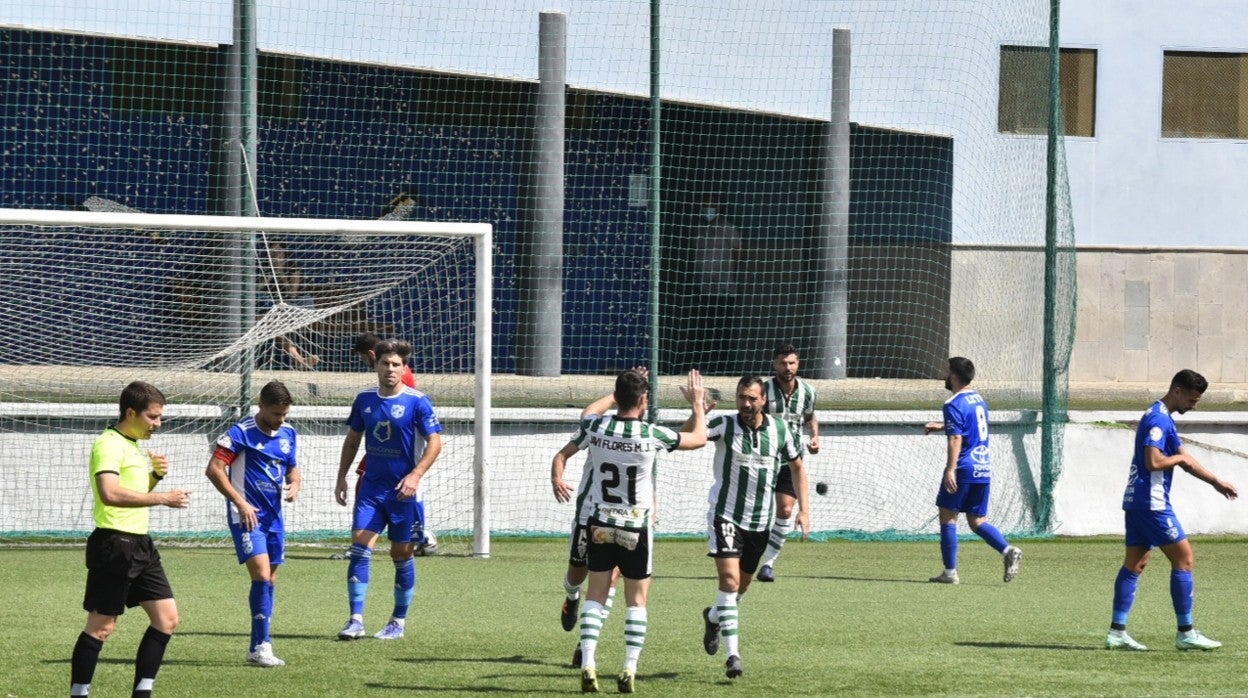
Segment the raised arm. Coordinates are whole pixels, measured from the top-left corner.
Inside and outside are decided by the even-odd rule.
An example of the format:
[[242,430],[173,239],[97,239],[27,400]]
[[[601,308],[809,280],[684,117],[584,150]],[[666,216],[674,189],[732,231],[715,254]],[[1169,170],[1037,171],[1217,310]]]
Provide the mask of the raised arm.
[[707,441],[706,416],[706,393],[702,377],[699,371],[695,369],[688,372],[686,385],[681,387],[682,396],[691,404],[691,415],[681,427],[679,450],[689,450],[699,448],[705,445]]

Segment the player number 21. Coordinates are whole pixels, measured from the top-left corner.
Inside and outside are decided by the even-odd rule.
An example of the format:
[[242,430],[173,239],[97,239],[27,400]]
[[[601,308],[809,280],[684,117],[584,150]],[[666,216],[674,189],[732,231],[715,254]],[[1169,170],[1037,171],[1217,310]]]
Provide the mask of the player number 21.
[[[614,492],[621,484],[621,477],[620,466],[612,463],[604,463],[599,467],[605,477],[602,481],[602,498],[604,503],[613,504],[622,504],[627,501]],[[623,478],[627,480],[628,503],[635,503],[637,499],[637,466],[629,466],[624,469]]]

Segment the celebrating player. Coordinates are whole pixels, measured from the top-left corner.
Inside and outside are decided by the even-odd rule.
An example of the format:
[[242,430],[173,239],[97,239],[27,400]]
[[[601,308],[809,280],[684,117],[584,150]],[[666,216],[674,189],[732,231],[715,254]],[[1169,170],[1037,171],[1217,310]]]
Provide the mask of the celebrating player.
[[1149,560],[1152,547],[1158,547],[1171,563],[1171,596],[1177,620],[1176,648],[1182,650],[1211,650],[1221,647],[1221,643],[1206,637],[1193,627],[1192,615],[1194,591],[1192,574],[1194,555],[1181,524],[1171,508],[1170,492],[1174,468],[1179,467],[1208,484],[1229,500],[1239,495],[1232,484],[1218,478],[1197,461],[1182,445],[1172,415],[1185,413],[1196,406],[1208,386],[1206,379],[1192,370],[1184,369],[1175,374],[1165,395],[1145,412],[1137,426],[1133,456],[1123,500],[1125,527],[1125,560],[1115,579],[1111,626],[1106,641],[1107,648],[1143,651],[1147,648],[1126,634],[1126,623],[1134,600],[1139,576]]
[[160,390],[145,382],[133,381],[120,394],[118,424],[105,430],[93,443],[90,460],[94,529],[86,542],[87,579],[83,607],[88,613],[87,624],[75,643],[71,660],[71,696],[87,696],[103,643],[115,630],[117,617],[138,604],[147,613],[150,623],[136,651],[133,697],[149,698],[167,645],[179,621],[178,610],[159,555],[149,534],[149,507],[187,508],[190,490],[152,491],[170,470],[167,456],[139,448],[138,441],[148,439],[161,425],[166,398]]
[[703,610],[705,651],[712,656],[718,652],[721,637],[725,645],[727,678],[737,678],[743,673],[739,647],[739,600],[748,588],[765,549],[772,524],[772,500],[782,462],[789,463],[799,508],[797,521],[803,540],[810,529],[809,504],[806,473],[801,456],[801,448],[787,424],[764,412],[764,379],[755,375],[740,378],[736,388],[737,414],[716,416],[708,423],[708,440],[715,442],[714,481],[708,497],[709,556],[715,558],[718,577],[718,591],[716,604]]
[[[581,587],[589,573],[588,565],[589,519],[592,513],[593,505],[588,496],[590,488],[594,486],[594,470],[590,458],[586,460],[578,487],[574,490],[563,478],[567,460],[589,445],[588,433],[578,427],[578,432],[552,459],[551,471],[552,487],[556,500],[561,503],[572,501],[575,494],[576,507],[570,540],[568,565],[563,584],[566,595],[561,607],[561,626],[566,631],[572,631],[579,623],[579,606],[581,598]],[[616,567],[601,613],[604,624],[613,606],[619,572]],[[578,638],[571,662],[573,668],[581,668],[582,661],[581,645]],[[593,414],[588,407],[581,415],[582,420]],[[614,401],[610,395],[603,399]],[[606,410],[612,402],[607,402]]]
[[[776,346],[773,356],[774,376],[765,383],[764,413],[777,415],[789,426],[795,441],[811,454],[817,454],[820,449],[818,421],[815,416],[816,391],[812,385],[797,377],[799,358],[797,348],[789,342]],[[768,543],[757,578],[761,582],[774,582],[774,565],[794,525],[793,508],[797,501],[790,467],[784,464],[780,470],[775,488],[776,512]]]
[[[587,554],[589,574],[588,596],[581,614],[582,692],[597,692],[596,651],[604,616],[604,605],[617,568],[623,578],[627,606],[625,625],[626,652],[624,669],[616,684],[621,693],[633,693],[638,659],[646,638],[647,622],[646,604],[652,565],[654,486],[654,464],[658,452],[699,448],[706,443],[705,394],[700,373],[690,370],[682,393],[692,406],[692,413],[679,432],[641,420],[648,406],[649,381],[641,371],[629,369],[617,377],[613,394],[600,399],[585,408],[580,429],[586,435],[594,484],[587,493],[591,508]],[[617,414],[607,417],[604,413],[615,403]]]
[[284,561],[284,524],[281,504],[285,488],[285,501],[294,502],[300,490],[300,472],[297,466],[296,432],[285,422],[294,400],[283,382],[275,380],[264,385],[259,396],[259,410],[255,416],[243,419],[218,438],[206,469],[206,476],[227,501],[226,515],[239,563],[245,564],[251,580],[249,604],[252,621],[247,662],[264,667],[282,666],[285,662],[273,654],[270,632],[277,570]]
[[968,358],[951,356],[948,360],[944,386],[954,394],[945,403],[943,409],[944,422],[932,422],[925,425],[925,434],[943,430],[947,436],[947,458],[941,485],[936,500],[941,528],[940,535],[944,572],[928,580],[934,583],[959,584],[960,580],[956,569],[958,549],[957,519],[960,513],[965,513],[969,528],[1003,556],[1005,582],[1011,581],[1018,574],[1022,553],[1020,549],[1010,544],[996,527],[987,522],[991,475],[989,445],[989,423],[987,402],[970,385],[975,375],[975,367]]
[[353,509],[352,538],[347,575],[350,617],[337,637],[347,640],[364,636],[363,616],[372,551],[382,530],[387,530],[396,572],[394,610],[388,623],[374,637],[378,639],[398,639],[404,636],[405,619],[415,590],[416,574],[414,556],[415,536],[419,523],[415,504],[423,478],[441,451],[441,427],[428,396],[402,384],[403,357],[411,353],[405,342],[382,341],[374,348],[379,387],[363,391],[356,396],[348,420],[349,430],[342,449],[335,493],[338,504],[346,506],[348,489],[346,477],[362,441],[365,445],[368,466]]

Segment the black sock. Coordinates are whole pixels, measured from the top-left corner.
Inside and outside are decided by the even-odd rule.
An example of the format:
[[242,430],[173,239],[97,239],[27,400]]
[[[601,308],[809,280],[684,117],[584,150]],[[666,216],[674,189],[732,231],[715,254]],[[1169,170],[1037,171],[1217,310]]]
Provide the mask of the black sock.
[[1110,630],[1125,631],[1127,625],[1120,623],[1111,623]]
[[91,683],[97,664],[99,655],[103,645],[102,641],[83,632],[79,636],[74,647],[71,662],[71,686],[75,684],[87,686]]
[[172,636],[149,626],[146,631],[137,650],[135,666],[135,686],[131,698],[150,698],[152,690],[151,685],[154,681],[162,663],[165,649]]
[[1187,625],[1181,625],[1177,626],[1178,632],[1185,632],[1193,630],[1193,625],[1189,624]]

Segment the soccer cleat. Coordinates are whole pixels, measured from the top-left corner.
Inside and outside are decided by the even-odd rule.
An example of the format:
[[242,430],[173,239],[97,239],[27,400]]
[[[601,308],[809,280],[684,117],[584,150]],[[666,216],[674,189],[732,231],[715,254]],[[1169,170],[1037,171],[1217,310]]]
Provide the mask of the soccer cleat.
[[284,661],[273,654],[271,643],[265,642],[259,644],[251,651],[247,655],[247,662],[258,666],[267,668],[286,665]]
[[581,693],[597,693],[600,691],[597,676],[596,669],[590,668],[586,668],[582,670],[581,679]]
[[380,640],[396,640],[404,637],[404,626],[392,619],[379,631],[373,635],[373,638]]
[[1020,548],[1011,546],[1006,551],[1003,557],[1004,561],[1004,570],[1003,581],[1007,583],[1011,581],[1017,576],[1023,554]]
[[580,644],[578,642],[572,656],[571,665],[573,669],[580,669],[582,666],[583,656]]
[[1185,632],[1179,632],[1176,634],[1175,643],[1176,648],[1180,650],[1202,650],[1206,651],[1216,649],[1221,647],[1222,643],[1203,636],[1198,630],[1193,629]]
[[956,570],[951,573],[947,573],[943,572],[937,576],[929,578],[929,582],[933,583],[950,584],[955,585],[960,584],[960,580]]
[[635,693],[635,672],[626,670],[621,673],[617,679],[617,691],[620,693]]
[[742,663],[740,657],[736,655],[728,656],[726,663],[726,669],[725,673],[727,678],[732,679],[740,677],[743,673]]
[[1106,640],[1106,648],[1113,650],[1147,651],[1147,647],[1131,638],[1125,631],[1111,631],[1108,634]]
[[759,570],[757,574],[757,580],[761,582],[773,582],[775,579],[773,568],[771,565],[763,565]]
[[351,640],[358,639],[364,636],[365,632],[362,621],[352,618],[350,618],[338,634],[339,640]]
[[703,609],[704,627],[704,638],[703,636],[704,649],[708,655],[713,655],[717,654],[719,647],[719,625],[710,621],[710,606]]
[[579,616],[578,612],[580,600],[579,596],[576,598],[566,598],[561,608],[561,622],[562,628],[566,631],[572,631],[577,625]]

